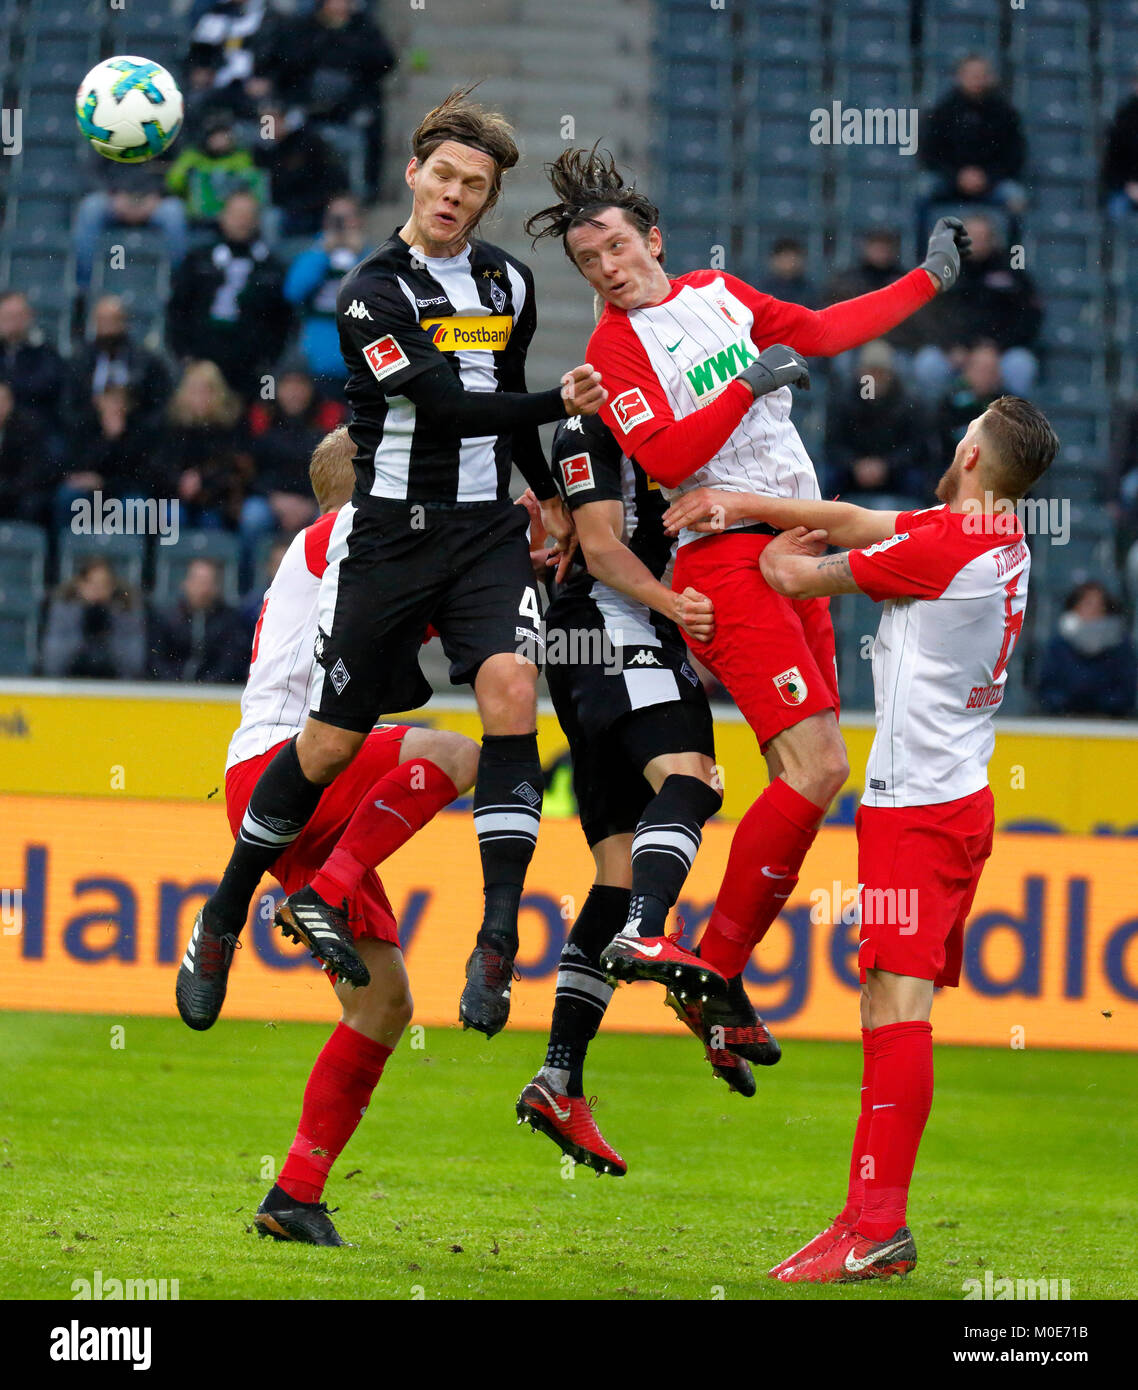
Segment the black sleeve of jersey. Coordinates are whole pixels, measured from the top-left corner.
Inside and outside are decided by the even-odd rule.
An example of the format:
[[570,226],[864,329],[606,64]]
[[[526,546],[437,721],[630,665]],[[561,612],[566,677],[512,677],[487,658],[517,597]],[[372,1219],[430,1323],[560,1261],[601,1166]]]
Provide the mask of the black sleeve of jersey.
[[384,275],[366,272],[348,276],[341,285],[337,298],[337,319],[342,353],[349,373],[359,370],[372,376],[385,396],[403,396],[407,382],[445,360],[431,341],[396,282]]
[[621,481],[621,448],[599,416],[574,418],[559,425],[553,441],[551,470],[559,492],[571,511],[592,501],[623,501]]
[[437,414],[440,430],[449,423],[456,436],[464,438],[494,435],[564,419],[564,406],[558,389],[537,393],[466,391],[439,353],[437,364],[411,378],[400,393],[421,409],[429,409]]
[[[537,327],[535,288],[532,272],[519,262],[514,262],[526,286],[525,301],[501,360],[499,374],[502,387],[509,392],[526,392],[525,358]],[[529,425],[515,431],[512,440],[511,458],[540,502],[545,502],[557,495],[549,470],[537,426]]]

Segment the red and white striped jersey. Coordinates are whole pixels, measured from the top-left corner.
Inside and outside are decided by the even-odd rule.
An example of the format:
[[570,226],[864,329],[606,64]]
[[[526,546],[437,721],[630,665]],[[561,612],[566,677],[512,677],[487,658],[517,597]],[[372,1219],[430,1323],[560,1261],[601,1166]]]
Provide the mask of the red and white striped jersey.
[[1007,678],[1007,665],[1023,623],[1031,557],[1018,519],[1012,514],[994,519],[952,511],[944,505],[897,515],[896,534],[865,549],[850,551],[850,570],[860,589],[884,606],[873,649],[876,731],[867,766],[863,804],[887,807],[938,804],[970,795],[987,785],[987,769],[994,745],[993,712],[1002,700]]
[[[601,413],[627,456],[671,421],[682,419],[708,404],[787,329],[780,312],[788,307],[723,272],[702,269],[674,279],[670,295],[660,303],[626,312],[608,305],[590,341],[587,360],[600,371],[610,398]],[[703,485],[775,496],[817,499],[819,491],[813,464],[791,420],[792,391],[786,386],[757,399],[720,449],[707,464],[674,489],[664,489],[669,498]],[[683,531],[680,545],[697,538],[697,532]]]
[[307,718],[317,669],[314,658],[320,585],[327,563],[327,547],[338,512],[327,512],[293,539],[265,596],[253,639],[249,678],[241,702],[241,721],[228,748],[226,768],[263,752],[300,732]]

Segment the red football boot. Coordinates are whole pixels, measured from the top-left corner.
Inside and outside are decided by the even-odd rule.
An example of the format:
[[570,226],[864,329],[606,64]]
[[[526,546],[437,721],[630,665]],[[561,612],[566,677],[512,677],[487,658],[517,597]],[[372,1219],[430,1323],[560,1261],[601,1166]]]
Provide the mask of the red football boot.
[[908,1274],[916,1266],[917,1254],[914,1238],[908,1227],[901,1227],[887,1240],[873,1240],[852,1229],[808,1261],[792,1266],[777,1276],[780,1282],[844,1283]]
[[592,1107],[595,1102],[557,1092],[540,1072],[523,1090],[516,1104],[518,1123],[528,1122],[532,1128],[546,1134],[570,1157],[602,1174],[622,1176],[628,1171],[625,1161],[603,1138],[593,1117]]
[[612,978],[620,981],[647,980],[662,984],[682,999],[690,995],[703,1000],[726,996],[727,980],[717,969],[678,944],[682,929],[664,936],[646,937],[620,934],[601,952],[600,967]]
[[782,1271],[804,1263],[819,1254],[831,1244],[840,1239],[854,1228],[847,1223],[836,1218],[832,1224],[817,1235],[806,1245],[768,1271],[770,1277],[778,1278]]
[[679,1000],[671,991],[665,996],[665,1003],[704,1046],[705,1056],[710,1064],[714,1075],[724,1080],[730,1090],[749,1098],[754,1096],[757,1088],[752,1071],[746,1060],[725,1049],[715,1049],[703,1037],[703,1012],[699,1006]]

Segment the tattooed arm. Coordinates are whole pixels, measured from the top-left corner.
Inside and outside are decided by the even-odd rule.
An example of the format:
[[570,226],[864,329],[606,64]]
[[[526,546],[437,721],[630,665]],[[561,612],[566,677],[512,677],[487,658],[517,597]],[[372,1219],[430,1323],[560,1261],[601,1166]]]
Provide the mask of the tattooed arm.
[[826,532],[817,530],[808,532],[803,526],[783,533],[769,542],[762,552],[760,563],[763,575],[772,588],[783,595],[795,599],[860,592],[850,569],[848,552],[825,556]]

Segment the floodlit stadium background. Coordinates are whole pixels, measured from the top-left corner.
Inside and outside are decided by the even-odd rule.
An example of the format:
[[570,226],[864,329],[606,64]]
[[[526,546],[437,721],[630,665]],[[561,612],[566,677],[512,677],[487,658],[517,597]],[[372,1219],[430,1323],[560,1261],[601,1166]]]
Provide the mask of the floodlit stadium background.
[[[515,121],[524,156],[486,233],[534,264],[541,320],[529,380],[542,387],[581,358],[591,322],[590,296],[557,247],[531,251],[519,224],[549,200],[541,165],[565,147],[602,141],[659,202],[670,271],[714,263],[773,292],[767,255],[778,238],[795,237],[806,251],[804,279],[822,297],[832,276],[857,264],[861,230],[884,226],[899,235],[905,268],[918,256],[919,200],[930,198],[927,169],[893,144],[812,143],[815,110],[927,110],[946,92],[962,53],[986,54],[1023,123],[1023,214],[985,209],[1031,277],[1044,317],[1031,348],[1037,373],[1031,394],[1051,416],[1065,446],[1045,490],[1068,534],[1034,536],[1030,615],[1014,660],[991,771],[1000,834],[971,919],[963,989],[937,1003],[938,1039],[1038,1046],[1138,1049],[1138,910],[1135,906],[1138,744],[1128,721],[1048,716],[1047,657],[1067,595],[1078,581],[1097,578],[1120,603],[1124,639],[1132,627],[1134,499],[1130,396],[1138,386],[1133,304],[1138,297],[1138,216],[1109,203],[1098,178],[1111,118],[1127,94],[1138,46],[1138,7],[1126,0],[1031,0],[1028,14],[968,0],[712,3],[707,0],[578,0],[570,11],[547,0],[431,0],[371,7],[399,62],[379,85],[380,130],[353,117],[318,125],[367,209],[367,246],[401,222],[406,133],[451,87],[484,77],[481,95]],[[50,602],[93,547],[111,557],[146,623],[172,603],[191,557],[216,557],[225,600],[255,611],[273,531],[244,524],[185,526],[176,545],[62,531],[50,496],[37,516],[7,484],[0,519],[0,1008],[173,1014],[173,976],[195,908],[224,863],[229,839],[220,797],[226,742],[236,720],[240,685],[148,680],[148,662],[118,682],[43,675]],[[42,447],[61,478],[84,465],[93,430],[77,379],[98,296],[122,295],[135,333],[178,380],[180,335],[165,310],[179,270],[160,226],[98,229],[85,301],[76,238],[79,213],[103,175],[80,145],[71,110],[76,82],[100,56],[133,51],[166,63],[190,92],[191,35],[209,5],[0,2],[6,145],[0,160],[0,290],[26,294],[43,340],[68,363],[53,408],[27,398],[17,350],[5,346],[0,376],[11,385],[13,412],[0,440],[0,479],[14,477],[20,437]],[[785,1036],[855,1037],[857,1020],[850,923],[811,919],[812,894],[856,884],[853,816],[872,725],[866,637],[875,628],[874,606],[859,598],[834,604],[852,774],[804,868],[797,894],[753,961],[749,978],[759,1011]],[[477,849],[468,811],[442,816],[384,870],[405,934],[419,1022],[452,1023],[480,898]],[[559,938],[588,889],[592,866],[556,770],[529,882],[512,1026],[540,1028],[548,1021]],[[319,972],[280,943],[259,906],[234,969],[227,1011],[238,1017],[326,1019],[332,1005]],[[679,911],[693,930],[710,911],[735,820],[765,782],[748,730],[724,703],[715,707],[726,812],[709,830]],[[826,419],[860,372],[855,355],[823,372],[794,412],[825,483],[838,467]],[[287,340],[266,324],[257,359],[271,378],[315,373],[307,304],[299,304]],[[609,1023],[634,1030],[675,1027],[651,991],[620,990]],[[262,229],[283,274],[320,236],[266,210]],[[921,407],[928,429],[904,480],[936,482],[946,435],[932,401]],[[477,734],[476,715],[443,687],[416,719]],[[157,410],[144,439],[153,459],[187,455],[178,427]],[[282,423],[254,392],[252,497],[267,454],[257,444]],[[539,728],[544,764],[553,771],[565,744],[547,711]],[[320,381],[323,404],[302,421],[310,431],[336,417],[336,383]],[[238,144],[257,149],[257,109],[237,122]],[[189,231],[190,250],[217,237],[208,225]]]

